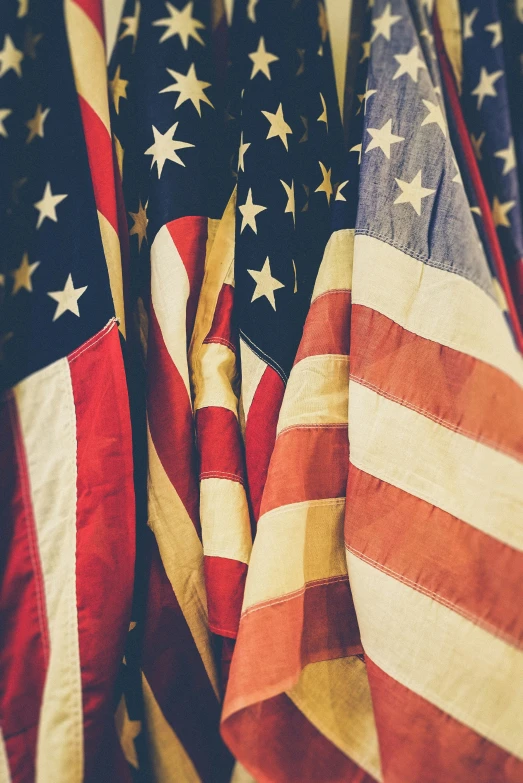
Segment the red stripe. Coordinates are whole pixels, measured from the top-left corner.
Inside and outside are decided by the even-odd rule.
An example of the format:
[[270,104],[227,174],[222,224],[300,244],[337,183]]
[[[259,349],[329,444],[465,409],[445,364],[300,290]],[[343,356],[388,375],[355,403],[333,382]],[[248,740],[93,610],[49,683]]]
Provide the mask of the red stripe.
[[118,330],[114,322],[112,328],[105,330],[69,358],[77,425],[77,533],[76,584],[84,724],[85,781],[99,781],[108,774],[107,764],[116,740],[113,701],[117,674],[122,659],[130,616],[133,590],[135,547],[135,513],[131,431],[126,382]]
[[433,21],[435,40],[438,57],[447,97],[451,107],[453,117],[458,133],[468,171],[476,194],[477,203],[480,208],[485,232],[489,247],[496,269],[496,274],[505,296],[513,327],[519,348],[523,351],[523,333],[514,301],[505,263],[499,241],[492,217],[491,210],[462,111],[459,97],[453,74],[444,46],[439,25],[438,16],[436,10],[433,15]]
[[205,556],[204,561],[204,568],[207,591],[207,598],[209,625],[212,633],[234,639],[237,635],[242,605],[247,569],[247,564],[236,560],[213,556]]
[[117,233],[118,231],[118,220],[116,206],[116,198],[114,178],[114,164],[112,142],[111,138],[103,122],[87,101],[79,93],[78,98],[81,111],[92,181],[97,209],[108,221]]
[[45,596],[30,494],[26,457],[14,401],[9,395],[0,405],[0,506],[0,524],[2,531],[2,545],[0,549],[0,710],[2,728],[13,783],[33,783],[35,775],[36,736],[49,653],[49,638],[46,615]]
[[[374,779],[366,773],[338,749],[311,724],[285,693],[230,716],[222,725],[222,735],[232,751],[259,783],[373,783]],[[425,782],[425,778],[419,778],[417,783]]]
[[196,477],[195,451],[192,408],[184,382],[170,356],[165,345],[159,324],[151,304],[149,316],[148,353],[148,420],[152,438],[160,460],[169,479],[176,490],[196,529],[200,534],[198,489]]
[[269,469],[261,510],[261,514],[283,505],[310,500],[344,497],[346,487],[348,464],[348,444],[347,429],[346,425],[341,427],[292,428],[285,431],[277,438]]
[[105,40],[102,0],[73,0],[85,13],[93,23],[103,41]]
[[241,433],[237,418],[233,412],[220,406],[210,406],[196,410],[196,425],[200,458],[200,479],[212,477],[224,478],[245,483],[245,476],[243,455],[241,445]]
[[270,458],[274,448],[278,418],[285,387],[281,378],[272,367],[267,366],[256,389],[247,417],[245,437],[246,463],[250,498],[254,519],[258,520],[260,513],[261,499],[266,481]]
[[519,459],[523,459],[523,392],[515,382],[499,370],[474,358],[407,331],[385,316],[362,305],[353,305],[353,332],[359,336],[353,343],[351,357],[351,377],[391,399],[400,402],[447,427]]
[[365,560],[384,570],[505,639],[515,645],[523,645],[523,615],[521,611],[521,575],[523,571],[523,554],[487,535],[436,507],[362,471],[351,465],[349,470],[346,535],[347,546]]
[[255,606],[245,612],[241,619],[236,649],[232,662],[229,683],[224,706],[224,716],[287,690],[296,684],[303,668],[310,663],[343,657],[362,652],[353,602],[347,576],[341,576],[306,584],[304,588],[293,593]]
[[177,219],[166,224],[175,246],[185,267],[189,282],[190,290],[187,306],[186,326],[187,332],[187,344],[189,344],[194,326],[198,303],[204,272],[208,231],[208,218],[199,216],[190,216]]
[[229,783],[232,765],[232,760],[219,735],[220,706],[213,690],[200,655],[184,616],[165,573],[154,536],[147,531],[151,557],[142,654],[142,668],[163,713],[190,757],[203,783]]
[[523,779],[523,762],[477,734],[470,728],[450,716],[390,677],[367,657],[366,660],[379,739],[383,776],[386,783],[439,783],[445,781],[460,783],[521,783]]
[[232,324],[234,301],[234,287],[228,284],[224,284],[221,289],[219,294],[211,328],[203,343],[211,343],[216,342],[227,346],[234,352],[236,352],[237,336]]
[[348,355],[350,346],[351,298],[351,291],[329,291],[317,298],[312,304],[309,311],[300,345],[295,360],[295,365],[304,357],[328,354]]

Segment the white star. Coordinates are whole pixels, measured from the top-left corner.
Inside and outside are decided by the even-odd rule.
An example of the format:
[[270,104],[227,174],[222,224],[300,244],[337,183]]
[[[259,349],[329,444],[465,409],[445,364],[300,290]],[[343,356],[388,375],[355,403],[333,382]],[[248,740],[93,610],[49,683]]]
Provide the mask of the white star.
[[42,105],[38,104],[34,117],[26,122],[26,126],[30,131],[25,143],[29,143],[37,136],[44,138],[44,123],[49,113],[50,109],[48,108],[42,111]]
[[480,109],[483,101],[486,96],[497,97],[497,93],[494,85],[497,80],[503,76],[504,72],[501,70],[495,71],[489,74],[483,66],[480,72],[480,79],[478,85],[470,94],[478,96],[478,103],[477,108]]
[[120,63],[117,67],[114,77],[109,83],[110,90],[117,115],[119,112],[119,103],[121,98],[127,99],[126,89],[128,85],[128,81],[120,78],[121,68]]
[[333,192],[333,188],[331,182],[331,175],[332,169],[327,169],[321,161],[318,161],[321,170],[323,179],[321,183],[315,190],[315,192],[324,192],[326,196],[328,204],[330,204],[330,199]]
[[495,195],[492,205],[492,215],[495,227],[501,226],[506,227],[510,227],[511,225],[510,221],[507,216],[507,213],[516,205],[516,201],[513,200],[501,203]]
[[509,141],[508,147],[506,149],[502,149],[494,153],[494,156],[503,160],[504,164],[502,174],[506,175],[516,167],[516,161],[514,144],[514,140],[511,138]]
[[244,165],[244,157],[246,152],[251,145],[251,143],[244,143],[243,138],[243,130],[241,136],[238,155],[238,171],[245,171]]
[[39,260],[30,264],[29,263],[28,253],[24,253],[19,267],[11,272],[14,282],[12,291],[12,295],[14,295],[22,288],[32,293],[32,275],[40,264]]
[[137,38],[141,7],[139,0],[136,0],[134,12],[133,16],[122,17],[121,23],[126,27],[121,33],[118,39],[119,41],[127,37],[133,37],[133,52],[135,47]]
[[186,101],[190,100],[201,117],[201,101],[215,108],[204,92],[212,84],[198,80],[195,69],[195,65],[191,64],[186,75],[170,69],[166,69],[172,78],[176,80],[175,84],[170,85],[160,91],[160,93],[175,92],[179,93],[174,109],[176,109]]
[[60,291],[48,292],[49,296],[58,303],[53,318],[53,322],[67,311],[69,311],[79,317],[80,315],[78,305],[78,301],[89,286],[85,286],[75,289],[73,283],[71,274],[69,274],[65,284],[64,289]]
[[364,107],[364,116],[366,113],[366,104],[369,98],[376,94],[378,90],[372,89],[368,89],[367,85],[369,84],[367,79],[366,91],[362,94],[358,94],[357,96],[360,102],[360,105],[356,113],[358,115],[361,111],[362,107]]
[[286,286],[271,275],[269,256],[267,256],[261,271],[247,269],[248,273],[252,276],[256,283],[256,286],[251,301],[252,302],[264,295],[267,299],[275,311],[276,305],[274,291]]
[[358,160],[358,164],[361,164],[362,150],[362,143],[355,145],[348,151],[353,152],[357,152],[359,153]]
[[360,64],[370,57],[371,41],[364,41],[366,42],[362,42],[362,53],[361,57],[359,61]]
[[147,241],[146,230],[147,230],[148,220],[146,213],[147,204],[143,206],[140,199],[137,213],[129,212],[129,214],[133,220],[133,225],[130,230],[130,236],[137,235],[138,239],[139,253],[141,250],[141,245],[144,239]]
[[415,44],[408,53],[395,55],[394,56],[399,64],[399,67],[393,77],[393,81],[399,78],[407,73],[416,84],[418,80],[418,72],[421,68],[426,70],[426,66],[424,60],[419,58],[419,47]]
[[256,216],[261,212],[267,209],[265,206],[254,204],[252,194],[252,189],[250,187],[245,204],[238,207],[242,215],[242,222],[240,232],[241,234],[246,227],[246,226],[250,226],[253,231],[257,234]]
[[501,22],[498,21],[490,24],[486,25],[484,29],[488,32],[491,32],[493,35],[493,39],[491,43],[491,48],[494,48],[500,44],[503,40]]
[[259,0],[248,0],[247,15],[250,21],[254,23],[256,23],[256,5],[258,4]]
[[176,150],[185,148],[194,147],[195,145],[173,139],[179,122],[175,122],[163,135],[153,125],[152,128],[154,139],[154,143],[146,150],[144,154],[153,156],[151,164],[151,170],[156,162],[158,173],[158,178],[160,178],[162,173],[163,167],[166,161],[170,160],[184,167],[185,164],[176,153]]
[[9,35],[5,35],[3,48],[0,52],[0,77],[3,77],[10,69],[14,70],[18,77],[22,76],[21,62],[24,56],[23,52],[17,49]]
[[348,184],[349,180],[340,183],[338,187],[336,192],[335,201],[346,201],[346,198],[343,196],[342,191],[347,184]]
[[436,191],[433,189],[422,187],[421,176],[422,173],[420,169],[416,175],[410,183],[395,178],[397,185],[401,188],[402,192],[393,203],[395,204],[406,203],[411,204],[417,214],[421,215],[421,200],[429,196]]
[[423,104],[429,113],[424,119],[421,124],[421,126],[436,123],[446,138],[446,132],[447,134],[445,119],[443,115],[441,107],[437,104],[435,104],[428,100],[422,99]]
[[17,18],[21,18],[27,15],[29,6],[29,0],[18,0],[18,3]]
[[4,125],[4,120],[12,114],[12,110],[5,108],[0,108],[0,136],[8,137],[8,133]]
[[381,16],[371,22],[375,30],[374,31],[371,38],[371,42],[375,41],[381,34],[389,42],[391,38],[391,26],[403,18],[399,15],[391,15],[391,4],[388,2]]
[[293,218],[294,226],[295,224],[295,199],[294,182],[292,179],[290,187],[285,181],[281,180],[280,181],[286,193],[287,197],[287,203],[285,209],[285,213],[291,213]]
[[181,11],[177,9],[169,2],[164,3],[170,16],[155,21],[151,24],[155,26],[162,26],[166,28],[159,41],[161,43],[173,36],[178,35],[183,46],[187,51],[189,43],[191,37],[202,45],[205,45],[197,30],[206,28],[201,21],[192,17],[194,2],[190,0]]
[[459,183],[457,184],[462,184],[462,179],[458,164],[454,156],[453,158],[453,163],[456,169],[456,173],[454,177],[452,178],[452,182]]
[[322,94],[320,92],[320,98],[322,105],[322,109],[323,109],[321,114],[317,119],[318,122],[324,122],[326,125],[327,133],[328,131],[328,120],[326,103],[324,98]]
[[68,194],[53,195],[50,184],[51,183],[47,181],[42,198],[42,199],[35,203],[34,206],[39,212],[36,228],[40,228],[44,220],[48,218],[57,223],[56,206],[64,200]]
[[474,33],[472,27],[474,21],[477,15],[479,10],[478,8],[474,8],[470,13],[463,13],[463,39],[466,40],[473,37]]
[[428,40],[429,46],[431,50],[431,55],[435,60],[436,56],[436,55],[433,48],[434,46],[434,37],[429,31],[426,27],[424,29],[420,31],[420,37],[424,37]]
[[380,148],[388,159],[390,159],[390,150],[392,144],[403,142],[404,137],[400,137],[393,134],[391,130],[392,126],[392,118],[383,125],[381,129],[369,128],[366,131],[371,135],[372,139],[367,147],[365,151],[366,153],[375,148]]
[[269,80],[271,81],[270,64],[279,60],[279,57],[271,53],[266,51],[264,36],[260,37],[257,50],[248,55],[249,59],[253,62],[252,72],[250,77],[251,81],[260,71]]
[[472,132],[470,135],[471,141],[474,151],[477,160],[482,160],[481,147],[487,132],[483,131],[478,138]]
[[292,134],[292,129],[285,121],[283,113],[282,104],[280,103],[277,110],[274,114],[265,110],[261,112],[270,123],[270,128],[266,138],[269,139],[273,137],[279,137],[283,143],[288,152],[288,144],[287,135]]

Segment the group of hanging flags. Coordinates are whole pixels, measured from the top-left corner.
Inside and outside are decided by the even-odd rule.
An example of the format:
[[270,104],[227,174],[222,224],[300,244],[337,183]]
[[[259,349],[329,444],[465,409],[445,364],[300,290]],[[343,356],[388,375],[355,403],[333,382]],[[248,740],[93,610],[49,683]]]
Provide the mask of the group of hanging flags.
[[9,0],[0,23],[0,783],[491,783],[523,783],[523,330],[523,4],[516,0],[353,0],[342,125],[324,0],[236,0],[230,27],[221,0],[127,0],[107,69],[102,0]]

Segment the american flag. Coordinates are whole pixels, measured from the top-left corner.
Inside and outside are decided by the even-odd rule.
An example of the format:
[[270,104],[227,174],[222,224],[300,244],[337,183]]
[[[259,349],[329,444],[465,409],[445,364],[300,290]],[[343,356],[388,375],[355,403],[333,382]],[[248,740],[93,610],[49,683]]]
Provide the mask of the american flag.
[[[142,342],[147,393],[147,429],[137,450],[147,451],[147,523],[151,531],[141,530],[144,520],[138,519],[145,555],[139,576],[136,627],[131,631],[133,660],[126,660],[127,687],[122,734],[129,762],[136,771],[144,762],[137,750],[140,719],[145,718],[149,760],[154,778],[212,781],[228,780],[233,762],[219,736],[220,688],[209,627],[204,575],[198,470],[189,346],[202,329],[195,313],[202,296],[202,283],[217,227],[233,187],[222,135],[221,85],[215,84],[224,18],[219,4],[201,1],[172,3],[161,0],[142,5],[134,0],[125,5],[109,72],[115,142],[120,160],[125,207],[128,215],[133,325]],[[143,716],[140,697],[135,687],[143,691]]]
[[522,398],[523,364],[496,289],[467,195],[451,136],[456,130],[451,85],[435,43],[430,3],[376,0],[361,52],[344,197],[348,202],[335,203],[334,227],[317,280],[312,303],[283,402],[246,584],[245,599],[224,707],[222,732],[233,751],[258,781],[486,781],[523,779],[522,669],[522,614],[518,598],[523,546]]
[[101,780],[109,767],[124,782],[127,767],[115,732],[113,698],[130,615],[134,572],[135,520],[131,431],[120,331],[124,334],[123,291],[116,221],[116,205],[101,10],[97,2],[22,2],[4,6],[0,26],[0,170],[2,257],[0,332],[3,395],[0,405],[2,551],[0,569],[0,780],[17,782]]

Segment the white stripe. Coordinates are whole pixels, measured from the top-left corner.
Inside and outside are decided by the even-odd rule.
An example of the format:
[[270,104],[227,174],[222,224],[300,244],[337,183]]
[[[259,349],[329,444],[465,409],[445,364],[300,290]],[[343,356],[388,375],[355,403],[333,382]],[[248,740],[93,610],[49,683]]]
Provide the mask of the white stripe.
[[203,344],[198,355],[198,371],[193,367],[194,399],[194,411],[207,407],[221,407],[229,410],[238,417],[238,401],[236,393],[239,383],[235,354],[228,346],[215,342]]
[[349,390],[350,462],[358,468],[438,507],[478,529],[519,550],[523,550],[523,465],[511,457],[490,448],[444,426],[351,380]]
[[76,598],[76,509],[77,465],[76,416],[70,370],[67,359],[62,359],[21,382],[14,390],[26,454],[30,492],[36,528],[39,554],[42,567],[50,642],[50,656],[44,689],[37,740],[36,783],[80,783],[83,778],[83,728],[81,679]]
[[2,730],[0,726],[0,783],[12,783],[12,780],[9,767],[9,763]]
[[357,234],[355,242],[355,257],[352,298],[353,304],[361,304],[378,311],[408,330],[425,338],[470,355],[499,369],[523,386],[523,360],[516,350],[503,313],[496,302],[476,285],[457,274],[430,266],[377,239]]
[[354,229],[342,229],[332,233],[328,241],[315,283],[312,301],[328,291],[339,290],[350,290],[352,283],[353,260],[354,250]]
[[372,661],[391,677],[510,753],[523,758],[523,653],[440,603],[366,563],[348,551],[347,556],[350,582],[356,609],[363,647]]
[[289,427],[331,425],[347,425],[348,414],[349,356],[329,354],[309,356],[301,360],[292,368],[279,416],[277,428],[278,434]]
[[244,340],[240,338],[240,348],[242,375],[241,401],[241,416],[246,423],[248,417],[248,413],[256,391],[264,372],[268,365],[261,359],[254,352]]
[[190,285],[185,266],[166,226],[163,226],[155,237],[151,249],[151,289],[152,305],[162,333],[166,348],[171,358],[184,382],[189,398],[190,394],[187,356],[186,333],[186,307],[190,292]]
[[245,490],[242,484],[236,481],[225,478],[203,478],[200,483],[200,513],[204,555],[232,559],[245,563],[249,562],[252,546],[252,538],[249,512]]

